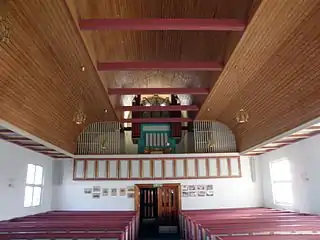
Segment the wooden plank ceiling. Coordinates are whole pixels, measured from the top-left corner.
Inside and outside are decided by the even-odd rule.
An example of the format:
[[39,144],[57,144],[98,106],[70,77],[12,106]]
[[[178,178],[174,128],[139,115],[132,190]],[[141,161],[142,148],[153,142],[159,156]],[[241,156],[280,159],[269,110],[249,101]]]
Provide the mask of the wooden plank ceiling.
[[[320,0],[268,0],[262,2],[243,36],[229,60],[215,86],[212,90],[198,115],[197,119],[216,119],[223,122],[233,129],[236,135],[239,147],[241,151],[245,150],[313,119],[320,116]],[[236,112],[243,107],[249,114],[249,123],[238,125],[235,120]]]
[[[24,130],[69,152],[74,152],[75,148],[74,141],[80,130],[72,121],[73,116],[79,105],[83,104],[87,119],[87,123],[103,120],[105,116],[104,109],[109,108],[110,103],[107,95],[96,72],[80,35],[76,28],[70,13],[63,0],[48,1],[38,0],[23,1],[12,0],[10,4],[8,19],[9,19],[8,27],[10,32],[10,43],[0,42],[0,118]],[[111,110],[106,117],[111,120],[117,119]],[[81,71],[81,65],[86,67],[86,71]]]
[[[93,62],[144,61],[216,61],[225,64],[243,32],[218,31],[164,31],[160,30],[144,31],[116,30],[85,31],[81,30],[81,34],[86,44]],[[247,21],[253,14],[260,1],[252,0],[245,0],[238,2],[231,0],[159,0],[155,1],[143,0],[66,0],[75,21],[79,26],[79,19],[143,19],[150,18],[154,19],[173,18],[200,18],[235,19]],[[200,71],[196,72],[189,71],[181,73],[174,71],[109,71],[107,72],[99,72],[102,82],[106,89],[114,87],[122,87],[131,88],[138,87],[142,88],[177,87],[206,87],[211,88],[221,72]],[[198,96],[192,103],[200,105],[206,97]],[[120,102],[120,97],[111,96],[115,108]]]

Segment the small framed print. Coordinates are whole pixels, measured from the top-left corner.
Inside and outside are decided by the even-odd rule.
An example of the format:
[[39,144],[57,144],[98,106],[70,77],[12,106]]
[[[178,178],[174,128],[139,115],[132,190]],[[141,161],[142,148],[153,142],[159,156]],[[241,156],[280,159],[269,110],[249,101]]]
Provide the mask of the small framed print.
[[126,188],[120,188],[119,193],[120,196],[126,196]]
[[127,195],[128,198],[134,198],[134,193],[132,192],[128,192]]
[[109,189],[107,188],[103,188],[102,191],[102,196],[108,196],[109,192]]
[[198,191],[198,197],[205,197],[206,195],[206,191]]
[[209,185],[207,185],[206,188],[207,192],[209,190],[213,190],[213,185],[211,184]]
[[181,187],[182,191],[188,191],[188,185],[182,185],[182,189]]
[[93,186],[92,191],[92,192],[96,193],[100,193],[101,191],[101,187],[99,186]]
[[92,196],[93,199],[100,199],[100,193],[93,193]]
[[188,187],[189,191],[193,191],[196,190],[196,186],[194,185],[189,185]]
[[206,196],[214,196],[213,190],[210,190],[206,192]]
[[117,188],[112,188],[111,191],[111,196],[117,196]]
[[197,190],[205,190],[205,185],[197,185]]
[[183,191],[182,193],[182,197],[188,197],[188,192],[187,191]]
[[92,188],[84,188],[84,193],[87,194],[91,194],[92,192]]
[[189,191],[188,194],[189,197],[196,197],[197,196],[197,192],[195,191]]

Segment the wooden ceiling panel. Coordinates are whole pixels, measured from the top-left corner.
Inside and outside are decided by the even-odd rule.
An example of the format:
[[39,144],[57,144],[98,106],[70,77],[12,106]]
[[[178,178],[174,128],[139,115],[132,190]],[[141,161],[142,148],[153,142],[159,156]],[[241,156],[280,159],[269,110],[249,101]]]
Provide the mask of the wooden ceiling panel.
[[[74,147],[74,141],[80,129],[71,121],[75,112],[83,103],[88,123],[104,119],[104,109],[109,108],[110,104],[106,92],[103,88],[81,38],[76,29],[75,25],[63,0],[51,1],[42,1],[38,0],[26,1],[12,0],[10,6],[10,13],[8,17],[10,21],[10,43],[0,43],[0,70],[1,74],[0,83],[0,118],[65,150],[73,153]],[[108,115],[111,120],[115,120],[115,116],[111,111]],[[81,72],[81,66],[85,66],[86,72]]]
[[[225,64],[241,37],[242,33],[208,31],[114,31],[106,30],[102,31],[80,31],[94,62],[123,61],[219,61],[223,64]],[[160,0],[156,1],[144,0],[66,0],[67,3],[76,23],[81,19],[108,19],[113,18],[124,19],[157,18],[203,18],[236,19],[247,21],[259,4],[260,0],[245,0],[237,3],[233,0],[216,0],[210,1],[196,0]],[[215,84],[220,72],[190,72],[189,75],[195,76],[196,86],[201,87],[211,87]],[[135,83],[129,87],[182,87],[172,81],[173,85],[168,85],[168,82],[164,79],[159,82],[152,84],[142,77],[140,73],[134,73]],[[99,72],[100,78],[105,88],[122,86],[123,79],[119,79],[119,72]],[[119,98],[111,97],[111,101],[115,108],[120,103]],[[204,99],[200,97],[196,97],[193,102],[200,106]]]
[[[236,48],[198,115],[198,119],[217,119],[227,124],[235,131],[241,152],[247,149],[320,116],[320,29],[319,25],[320,19],[320,1],[308,1],[296,0],[284,1],[270,0],[262,2],[259,9],[247,29],[243,37]],[[250,115],[249,123],[237,125],[235,118],[236,114],[243,107]],[[208,113],[207,107],[215,105]]]

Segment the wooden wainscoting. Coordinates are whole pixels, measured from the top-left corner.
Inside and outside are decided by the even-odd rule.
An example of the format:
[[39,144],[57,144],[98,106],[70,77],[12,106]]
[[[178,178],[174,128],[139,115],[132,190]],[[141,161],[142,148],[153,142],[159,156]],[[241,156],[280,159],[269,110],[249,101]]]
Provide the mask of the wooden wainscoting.
[[201,157],[179,158],[165,158],[143,159],[90,159],[74,159],[73,174],[73,179],[76,180],[153,180],[186,179],[197,179],[220,178],[241,178],[241,164],[239,156],[223,156],[221,157]]

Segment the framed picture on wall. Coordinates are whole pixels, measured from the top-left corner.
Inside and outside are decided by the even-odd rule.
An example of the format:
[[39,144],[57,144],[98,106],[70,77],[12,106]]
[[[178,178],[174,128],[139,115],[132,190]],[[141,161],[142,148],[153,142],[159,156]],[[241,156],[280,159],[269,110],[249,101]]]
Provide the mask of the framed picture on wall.
[[205,185],[197,185],[197,190],[205,190]]
[[99,186],[93,186],[92,191],[92,192],[96,193],[100,193],[101,191],[101,187]]
[[100,197],[100,193],[93,193],[92,196],[93,199],[99,199]]
[[206,192],[206,196],[214,196],[213,190],[210,190]]
[[109,190],[108,188],[103,188],[102,191],[102,196],[108,196]]
[[91,194],[92,192],[92,188],[84,188],[84,193],[87,194]]
[[134,198],[134,193],[132,192],[128,192],[127,195],[128,198]]
[[182,197],[188,197],[188,192],[187,191],[183,191],[182,193]]
[[197,196],[197,192],[195,191],[189,191],[188,194],[189,197],[196,197]]
[[205,197],[206,195],[206,191],[198,191],[198,197]]
[[120,196],[126,196],[126,188],[120,188],[119,193]]
[[128,192],[134,192],[134,186],[128,186],[127,189]]
[[189,185],[188,189],[191,191],[192,191],[196,190],[196,186],[194,185]]
[[206,190],[213,190],[213,185],[211,184],[206,186]]
[[111,191],[111,196],[117,196],[117,188],[112,188]]
[[182,189],[181,187],[182,191],[188,191],[188,185],[182,185]]

